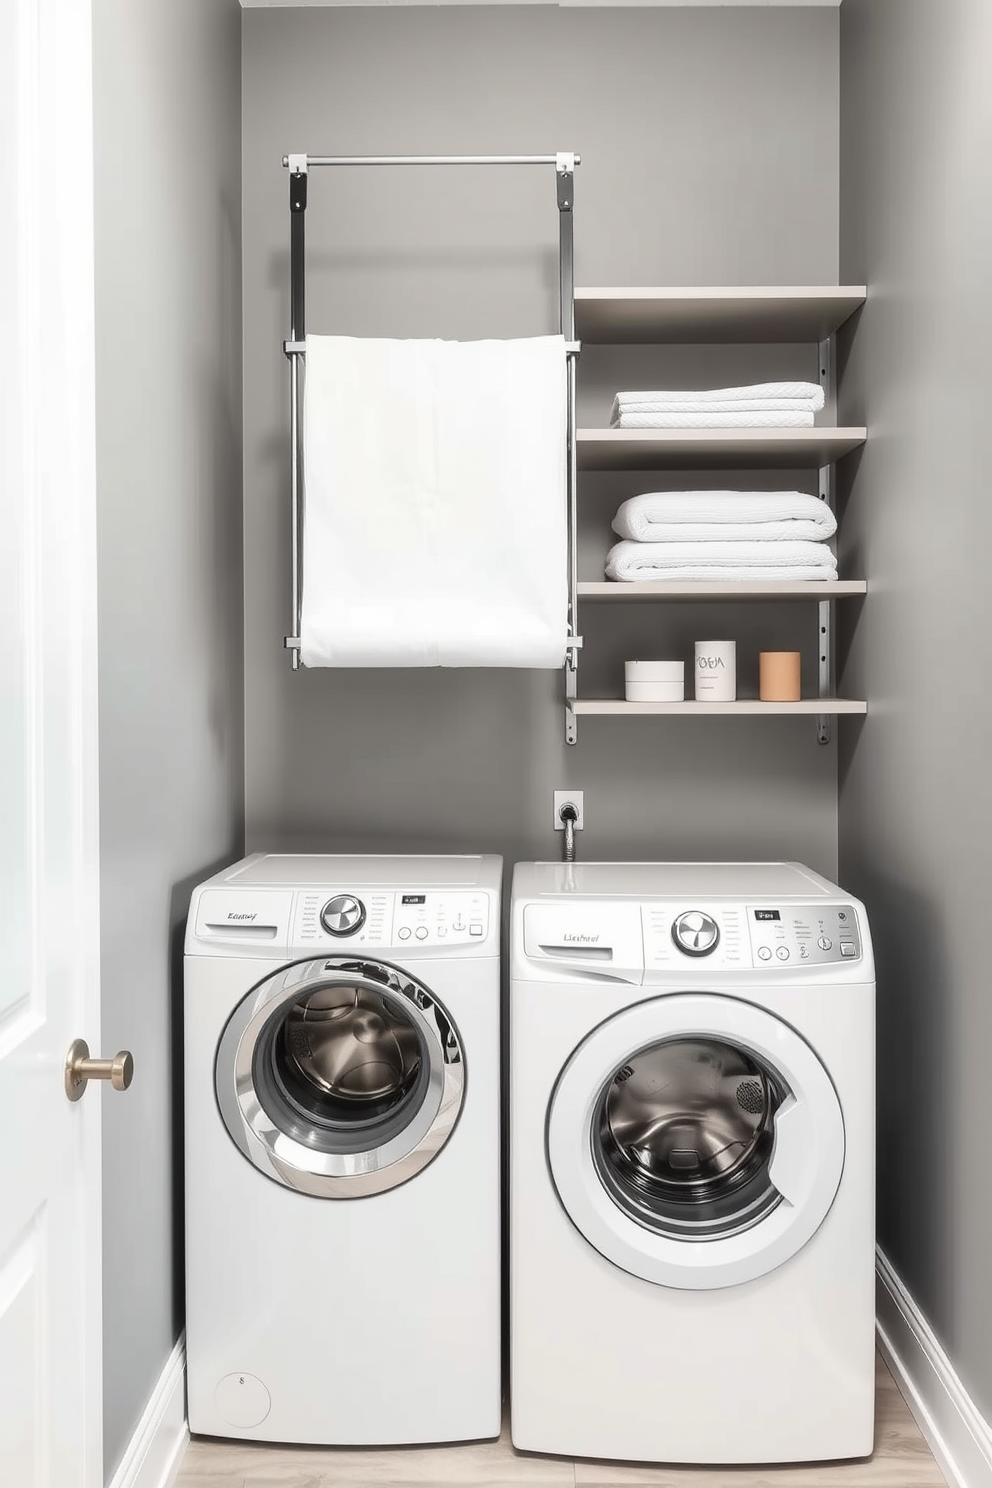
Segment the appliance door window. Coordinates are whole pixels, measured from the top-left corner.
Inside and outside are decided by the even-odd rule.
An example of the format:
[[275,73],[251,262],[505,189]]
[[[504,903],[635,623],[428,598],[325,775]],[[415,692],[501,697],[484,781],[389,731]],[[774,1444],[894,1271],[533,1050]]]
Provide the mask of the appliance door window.
[[464,1094],[464,1058],[457,1032],[443,1007],[426,987],[394,966],[339,957],[292,965],[258,985],[231,1015],[218,1047],[215,1072],[218,1104],[228,1132],[246,1158],[270,1179],[320,1198],[358,1198],[394,1188],[419,1173],[437,1155],[454,1130]]
[[813,1051],[793,1029],[763,1010],[736,999],[688,994],[650,1000],[607,1020],[579,1046],[561,1074],[552,1097],[548,1126],[548,1158],[559,1197],[579,1231],[609,1260],[642,1279],[689,1289],[719,1288],[752,1279],[780,1266],[809,1240],[830,1210],[844,1166],[844,1124],[833,1083]]

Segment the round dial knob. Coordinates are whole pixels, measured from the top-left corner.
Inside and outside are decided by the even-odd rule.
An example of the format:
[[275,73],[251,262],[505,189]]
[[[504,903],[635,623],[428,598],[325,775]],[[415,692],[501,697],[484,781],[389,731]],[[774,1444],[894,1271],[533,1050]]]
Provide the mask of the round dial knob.
[[336,936],[348,936],[357,932],[365,922],[366,916],[365,907],[361,901],[352,895],[337,895],[328,901],[322,909],[320,917],[324,929],[330,934]]
[[703,956],[713,952],[719,940],[719,928],[714,919],[707,914],[700,911],[689,911],[678,916],[673,925],[672,936],[674,943],[683,953],[693,956]]

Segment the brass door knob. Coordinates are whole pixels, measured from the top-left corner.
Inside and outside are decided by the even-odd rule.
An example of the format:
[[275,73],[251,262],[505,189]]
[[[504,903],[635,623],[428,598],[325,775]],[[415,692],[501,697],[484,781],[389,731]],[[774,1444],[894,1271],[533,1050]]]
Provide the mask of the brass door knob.
[[90,1079],[110,1081],[113,1089],[120,1091],[128,1089],[133,1077],[133,1058],[130,1051],[121,1051],[111,1059],[91,1058],[87,1042],[78,1038],[71,1044],[66,1057],[64,1082],[66,1094],[70,1101],[77,1101],[82,1095]]

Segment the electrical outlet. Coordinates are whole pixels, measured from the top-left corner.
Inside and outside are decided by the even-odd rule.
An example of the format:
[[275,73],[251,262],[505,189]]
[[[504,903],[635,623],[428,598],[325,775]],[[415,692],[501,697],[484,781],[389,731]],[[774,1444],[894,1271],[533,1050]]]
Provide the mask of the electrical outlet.
[[577,813],[577,817],[574,823],[574,830],[582,830],[584,825],[583,790],[554,790],[554,826],[556,830],[564,830],[564,823],[560,816],[561,808],[567,804],[573,805]]

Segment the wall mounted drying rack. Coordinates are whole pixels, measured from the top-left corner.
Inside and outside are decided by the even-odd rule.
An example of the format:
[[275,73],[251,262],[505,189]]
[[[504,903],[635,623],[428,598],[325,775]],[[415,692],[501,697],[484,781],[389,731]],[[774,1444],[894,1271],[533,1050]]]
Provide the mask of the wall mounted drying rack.
[[309,170],[316,167],[432,166],[511,166],[550,165],[554,167],[559,225],[559,317],[567,358],[567,448],[566,471],[568,597],[566,653],[564,663],[566,707],[566,737],[569,744],[576,741],[575,720],[568,703],[576,698],[578,653],[582,643],[577,621],[577,469],[576,446],[576,361],[581,347],[575,340],[573,211],[574,207],[574,169],[582,160],[578,154],[560,151],[549,155],[441,156],[321,156],[291,153],[282,159],[290,174],[290,336],[282,345],[290,364],[292,451],[292,601],[293,633],[284,637],[284,645],[291,653],[293,670],[300,668],[302,538],[304,495],[302,392],[306,352],[305,295],[305,219]]

